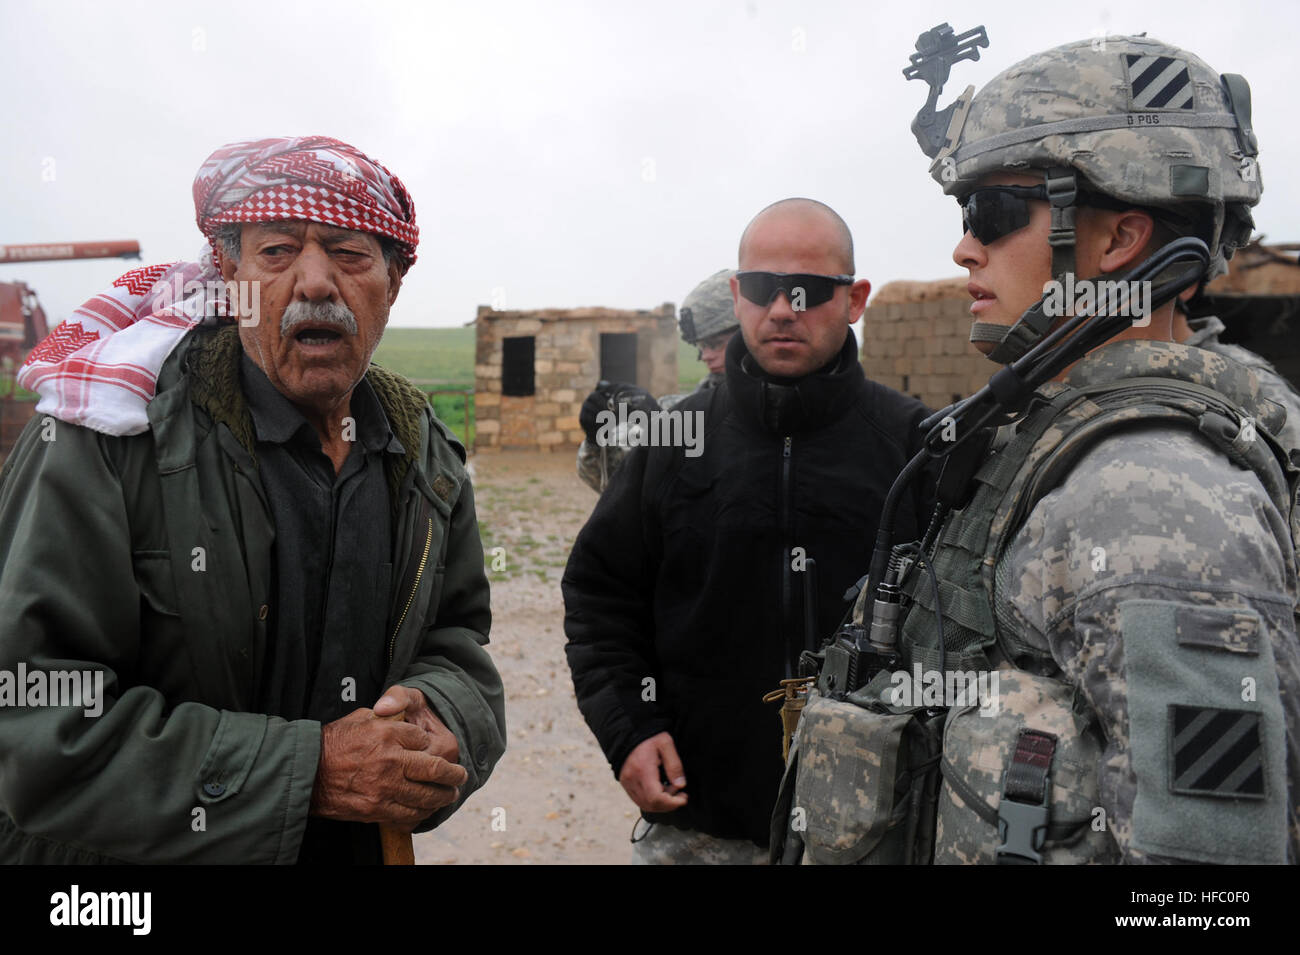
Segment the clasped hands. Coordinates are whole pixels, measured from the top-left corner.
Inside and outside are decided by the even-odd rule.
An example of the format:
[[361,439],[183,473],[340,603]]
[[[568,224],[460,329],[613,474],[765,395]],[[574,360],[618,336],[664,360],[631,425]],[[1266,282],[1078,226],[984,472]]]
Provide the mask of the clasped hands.
[[459,763],[459,748],[455,737],[434,713],[422,691],[396,684],[385,691],[372,710],[364,707],[322,727],[321,754],[311,800],[310,814],[327,818],[383,824],[410,831],[433,812],[459,799],[459,789],[468,779],[468,773]]

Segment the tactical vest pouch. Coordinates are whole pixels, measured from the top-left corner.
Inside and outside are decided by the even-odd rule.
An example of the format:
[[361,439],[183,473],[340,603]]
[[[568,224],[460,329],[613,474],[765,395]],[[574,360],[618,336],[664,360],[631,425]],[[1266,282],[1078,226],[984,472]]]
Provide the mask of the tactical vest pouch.
[[792,812],[802,811],[806,822],[804,864],[891,864],[928,863],[933,846],[931,837],[938,785],[938,761],[942,719],[921,709],[891,712],[813,694],[803,711],[798,732],[799,765]]
[[[1120,858],[1114,841],[1094,811],[1099,805],[1097,769],[1103,743],[1097,726],[1085,707],[1074,708],[1071,685],[1024,671],[996,670],[999,678],[992,705],[952,708],[944,730],[942,756],[943,783],[938,806],[935,864],[993,864],[998,862],[998,845],[1034,843],[1043,864],[1115,863]],[[1000,815],[1005,773],[1009,770],[1020,733],[1025,728],[1056,737],[1048,775],[1045,828],[1036,841],[1025,828],[1034,815],[1009,804]],[[1005,829],[1000,835],[999,815]]]

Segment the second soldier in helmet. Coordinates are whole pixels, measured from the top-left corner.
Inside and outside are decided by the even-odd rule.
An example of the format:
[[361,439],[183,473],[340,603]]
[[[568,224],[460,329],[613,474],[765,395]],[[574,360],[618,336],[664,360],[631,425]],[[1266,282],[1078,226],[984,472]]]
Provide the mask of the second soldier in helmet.
[[[621,464],[628,450],[627,435],[619,433],[613,443],[599,441],[598,414],[603,411],[615,412],[620,403],[626,404],[629,411],[669,410],[688,395],[672,394],[656,399],[643,389],[627,383],[602,381],[586,398],[580,411],[580,420],[586,436],[577,453],[577,471],[582,480],[599,493],[603,491]],[[686,297],[679,311],[679,329],[684,342],[697,346],[699,359],[708,367],[708,373],[695,388],[696,392],[712,389],[722,381],[724,376],[726,344],[739,327],[735,317],[730,282],[734,270],[724,269],[715,273],[695,287]]]

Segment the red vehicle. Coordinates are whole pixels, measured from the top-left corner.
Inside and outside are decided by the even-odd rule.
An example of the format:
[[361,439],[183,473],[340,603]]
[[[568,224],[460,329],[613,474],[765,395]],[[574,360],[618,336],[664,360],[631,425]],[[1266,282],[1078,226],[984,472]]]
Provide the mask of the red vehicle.
[[[14,376],[25,355],[48,334],[49,330],[45,314],[38,301],[35,291],[23,282],[0,282],[0,395],[12,395]],[[123,241],[0,245],[0,265],[44,261],[102,258],[140,258],[139,242],[127,240]]]

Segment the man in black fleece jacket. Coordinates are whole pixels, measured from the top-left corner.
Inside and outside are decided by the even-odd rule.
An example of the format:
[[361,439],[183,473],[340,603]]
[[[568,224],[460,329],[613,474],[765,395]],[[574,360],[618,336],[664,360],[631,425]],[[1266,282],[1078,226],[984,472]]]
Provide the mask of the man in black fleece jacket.
[[[918,423],[929,413],[921,403],[864,378],[850,326],[862,313],[871,286],[854,278],[852,242],[847,226],[830,208],[808,199],[789,199],[763,209],[747,227],[740,243],[740,272],[731,281],[741,330],[727,348],[725,384],[689,397],[673,410],[703,416],[703,445],[642,447],[630,453],[575,542],[563,579],[568,657],[580,708],[621,783],[652,826],[636,843],[637,862],[748,862],[762,859],[782,764],[779,713],[760,698],[794,672],[801,649],[833,632],[846,610],[843,593],[867,570],[882,503],[896,474],[919,448]],[[896,518],[900,541],[919,537],[929,509],[928,486],[906,495]],[[806,636],[803,567],[815,559],[815,633]]]

